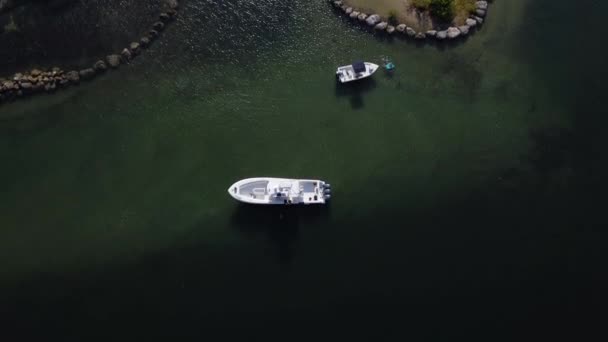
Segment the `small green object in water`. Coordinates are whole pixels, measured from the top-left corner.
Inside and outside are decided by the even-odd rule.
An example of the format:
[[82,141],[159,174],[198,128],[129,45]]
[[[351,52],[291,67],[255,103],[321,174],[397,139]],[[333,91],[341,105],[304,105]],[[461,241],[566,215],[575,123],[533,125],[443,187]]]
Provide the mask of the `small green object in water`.
[[387,64],[386,62],[385,69],[390,71],[395,69],[396,66],[391,62],[388,62]]

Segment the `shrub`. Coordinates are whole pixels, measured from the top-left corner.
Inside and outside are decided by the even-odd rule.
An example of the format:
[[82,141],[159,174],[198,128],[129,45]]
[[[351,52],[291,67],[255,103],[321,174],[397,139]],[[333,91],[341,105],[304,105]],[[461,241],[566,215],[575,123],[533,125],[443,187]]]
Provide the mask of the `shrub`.
[[398,23],[398,12],[395,10],[393,9],[389,11],[388,20],[388,22],[392,25],[397,25]]
[[413,6],[419,9],[424,10],[428,9],[430,4],[432,0],[412,0],[412,2],[411,2]]
[[429,7],[431,14],[438,19],[445,22],[448,22],[452,20],[454,15],[453,8],[453,0],[431,0]]

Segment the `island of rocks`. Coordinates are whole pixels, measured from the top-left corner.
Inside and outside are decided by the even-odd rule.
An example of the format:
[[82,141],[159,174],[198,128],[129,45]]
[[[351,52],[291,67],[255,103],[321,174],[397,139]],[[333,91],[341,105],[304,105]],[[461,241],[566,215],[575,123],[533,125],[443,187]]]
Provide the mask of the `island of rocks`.
[[331,3],[338,13],[342,14],[355,23],[370,27],[374,32],[383,32],[390,35],[398,33],[416,40],[422,41],[431,39],[435,41],[447,41],[468,36],[471,32],[482,25],[488,9],[488,1],[475,1],[475,9],[462,25],[445,27],[444,29],[436,28],[428,30],[420,31],[404,23],[400,23],[391,25],[388,18],[384,18],[377,14],[369,14],[348,5],[347,1],[339,0],[327,0]]
[[169,22],[173,20],[177,13],[179,5],[177,0],[166,0],[166,9],[159,14],[158,21],[153,23],[150,30],[137,41],[132,42],[118,54],[110,54],[96,61],[88,68],[77,70],[66,71],[59,67],[54,67],[48,70],[33,69],[29,71],[15,74],[11,77],[7,78],[0,78],[0,104],[6,102],[36,94],[49,93],[72,86],[80,84],[80,82],[90,80],[110,69],[118,69],[121,64],[127,64],[135,58],[155,40],[156,40]]

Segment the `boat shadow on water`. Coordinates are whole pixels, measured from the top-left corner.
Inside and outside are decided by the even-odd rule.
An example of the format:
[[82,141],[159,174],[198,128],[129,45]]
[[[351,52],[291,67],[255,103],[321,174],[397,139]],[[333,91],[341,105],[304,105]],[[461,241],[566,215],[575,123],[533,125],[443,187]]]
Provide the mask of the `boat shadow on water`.
[[306,206],[302,205],[292,206],[261,206],[239,203],[235,209],[232,218],[233,226],[246,238],[254,239],[260,237],[265,237],[269,243],[271,248],[275,249],[280,263],[288,263],[293,259],[294,247],[298,240],[302,229],[314,229],[316,225],[324,221],[329,217],[330,211],[330,204],[322,205],[312,205]]
[[364,107],[364,94],[369,93],[377,87],[377,82],[372,78],[374,77],[370,77],[365,79],[353,82],[343,84],[337,81],[336,82],[335,90],[335,94],[337,98],[344,97],[349,97],[351,105],[353,109],[360,109]]

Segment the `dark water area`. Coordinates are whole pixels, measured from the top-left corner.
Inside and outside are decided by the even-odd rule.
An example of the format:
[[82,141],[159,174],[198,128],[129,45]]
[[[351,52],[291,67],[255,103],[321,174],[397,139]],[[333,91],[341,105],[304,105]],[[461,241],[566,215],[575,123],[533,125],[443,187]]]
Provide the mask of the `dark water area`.
[[148,0],[66,0],[64,1],[24,1],[25,5],[0,15],[0,75],[6,76],[14,72],[25,71],[33,67],[45,67],[80,68],[91,65],[97,60],[114,53],[118,53],[132,41],[137,41],[146,34],[162,9],[162,1]]
[[[469,339],[500,340],[594,340],[603,335],[605,298],[606,180],[607,167],[604,104],[607,48],[588,32],[605,32],[602,16],[608,9],[604,1],[579,1],[586,14],[573,16],[572,1],[494,1],[486,26],[463,43],[448,47],[420,46],[396,39],[377,38],[336,18],[323,1],[294,1],[290,7],[281,1],[185,1],[179,18],[159,43],[129,66],[82,87],[64,93],[0,107],[0,176],[6,181],[0,199],[0,313],[3,335],[22,340],[140,340],[152,338],[275,340],[347,339],[379,341]],[[234,204],[224,191],[234,180],[254,175],[317,177],[331,181],[335,194],[330,206],[319,208],[256,208]],[[383,55],[391,56],[398,68],[394,76],[379,74],[368,82],[346,88],[333,85],[334,66],[358,58],[376,61]],[[552,34],[568,18],[569,29]]]

